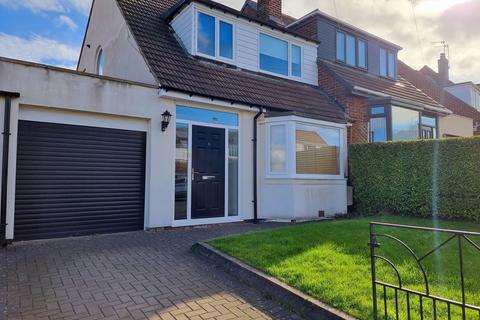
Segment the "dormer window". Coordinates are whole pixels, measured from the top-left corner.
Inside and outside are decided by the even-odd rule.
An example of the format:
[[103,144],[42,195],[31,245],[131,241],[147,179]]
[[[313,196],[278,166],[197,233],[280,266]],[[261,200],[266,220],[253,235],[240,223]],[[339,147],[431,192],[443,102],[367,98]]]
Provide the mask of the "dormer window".
[[265,34],[260,34],[260,69],[266,71],[283,75],[288,77],[288,42],[269,36]]
[[395,79],[396,75],[396,55],[394,51],[388,50],[384,48],[380,48],[380,75],[385,77],[389,77],[390,78]]
[[[285,76],[302,77],[302,48],[297,45],[291,44],[287,41],[276,38],[266,34],[260,33],[260,49],[259,66],[261,70]],[[291,54],[288,53],[290,49]]]
[[365,40],[358,38],[354,36],[341,31],[337,31],[336,36],[336,57],[337,61],[341,62],[353,67],[359,67],[357,68],[367,69],[367,45]]
[[233,24],[210,15],[198,11],[197,46],[197,53],[204,56],[229,60],[234,60],[234,53],[233,49],[234,45],[234,28]]

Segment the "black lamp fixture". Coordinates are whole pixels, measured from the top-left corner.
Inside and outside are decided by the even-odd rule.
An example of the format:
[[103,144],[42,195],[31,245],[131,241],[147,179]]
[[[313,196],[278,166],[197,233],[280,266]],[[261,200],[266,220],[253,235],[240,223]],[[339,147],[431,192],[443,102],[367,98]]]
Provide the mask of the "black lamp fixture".
[[168,110],[162,114],[162,121],[161,126],[162,132],[165,132],[168,127],[169,124],[172,116]]

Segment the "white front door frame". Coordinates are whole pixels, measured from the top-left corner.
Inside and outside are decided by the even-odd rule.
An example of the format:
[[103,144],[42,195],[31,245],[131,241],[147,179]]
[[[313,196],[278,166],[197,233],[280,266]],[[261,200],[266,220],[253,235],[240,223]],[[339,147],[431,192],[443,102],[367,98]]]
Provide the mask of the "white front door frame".
[[[180,124],[184,124],[188,125],[188,160],[187,183],[187,219],[179,220],[175,220],[175,210],[173,213],[173,220],[172,227],[179,227],[212,224],[237,222],[242,221],[241,217],[241,201],[238,201],[237,216],[229,216],[228,207],[229,209],[229,193],[228,186],[229,172],[228,164],[229,150],[228,146],[229,138],[229,129],[237,130],[238,134],[238,178],[237,199],[239,199],[240,193],[240,189],[242,177],[240,164],[242,160],[241,148],[242,140],[240,132],[241,123],[241,119],[238,113],[236,113],[239,118],[238,126],[232,126],[194,121],[190,120],[177,119],[175,125]],[[225,216],[218,218],[192,219],[191,216],[192,176],[192,126],[199,126],[225,129],[225,184],[224,188],[225,204]],[[176,140],[176,135],[173,136]]]

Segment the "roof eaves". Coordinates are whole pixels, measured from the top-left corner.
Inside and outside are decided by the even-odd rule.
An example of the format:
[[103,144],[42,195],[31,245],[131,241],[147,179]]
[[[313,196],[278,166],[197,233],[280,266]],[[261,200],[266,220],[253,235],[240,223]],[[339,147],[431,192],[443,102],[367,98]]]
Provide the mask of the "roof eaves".
[[436,106],[426,104],[397,97],[387,96],[380,96],[378,97],[373,97],[369,98],[369,104],[384,104],[386,103],[402,107],[406,107],[412,109],[432,111],[440,115],[449,115],[453,113],[452,111],[442,105]]
[[186,6],[193,2],[196,2],[224,12],[246,20],[252,22],[265,26],[289,35],[305,40],[305,41],[315,43],[316,45],[320,44],[320,40],[306,36],[301,33],[287,29],[287,28],[264,20],[247,15],[239,11],[232,8],[219,3],[215,2],[211,0],[181,0],[174,6],[163,14],[162,18],[168,22],[179,12]]

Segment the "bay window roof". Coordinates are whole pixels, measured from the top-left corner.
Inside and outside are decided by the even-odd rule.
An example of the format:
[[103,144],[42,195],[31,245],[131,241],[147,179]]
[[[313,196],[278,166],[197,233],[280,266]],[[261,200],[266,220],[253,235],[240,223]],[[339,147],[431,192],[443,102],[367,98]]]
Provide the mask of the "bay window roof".
[[413,108],[428,109],[438,114],[448,115],[452,112],[420,90],[401,76],[399,75],[396,81],[387,80],[381,77],[366,73],[334,63],[323,60],[318,62],[350,91],[356,94],[363,95],[370,98],[375,98],[393,101],[396,103]]

